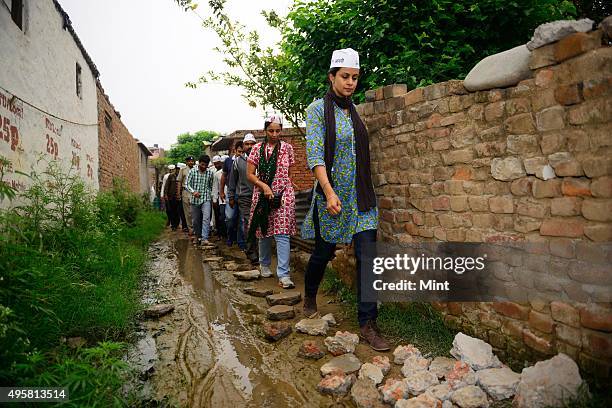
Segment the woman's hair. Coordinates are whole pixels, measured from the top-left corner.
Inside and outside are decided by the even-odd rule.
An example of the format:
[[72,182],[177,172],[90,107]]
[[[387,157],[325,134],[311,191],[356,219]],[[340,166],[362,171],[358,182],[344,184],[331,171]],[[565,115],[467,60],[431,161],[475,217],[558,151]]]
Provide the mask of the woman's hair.
[[[329,69],[328,74],[330,74],[334,76],[335,77],[337,73],[340,69],[340,67],[334,67]],[[328,76],[326,76],[326,80],[327,84],[331,90],[332,85],[331,81],[330,81]]]
[[[264,130],[267,130],[268,126],[273,122],[265,121],[264,124]],[[282,124],[281,124],[279,124],[282,130],[283,126]]]
[[236,141],[234,145],[234,149],[243,148],[243,141],[239,140],[237,141]]

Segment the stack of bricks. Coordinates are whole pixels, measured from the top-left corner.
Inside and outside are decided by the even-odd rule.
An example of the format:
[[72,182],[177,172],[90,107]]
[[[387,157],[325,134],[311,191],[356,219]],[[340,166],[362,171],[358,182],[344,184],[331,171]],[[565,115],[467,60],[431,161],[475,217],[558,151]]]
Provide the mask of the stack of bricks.
[[[506,263],[534,271],[533,275],[519,284],[549,300],[520,303],[435,303],[449,325],[490,342],[500,353],[532,361],[559,352],[567,353],[586,371],[602,377],[610,377],[612,364],[612,313],[609,290],[612,279],[609,253],[604,246],[612,240],[612,48],[602,44],[600,31],[570,35],[562,40],[532,51],[530,67],[534,75],[511,88],[474,92],[465,91],[461,81],[450,81],[408,91],[405,85],[393,85],[366,92],[366,102],[357,107],[367,124],[371,139],[372,170],[380,211],[380,240],[396,243],[431,241],[473,242],[525,242],[534,243],[533,250],[542,260],[539,265],[522,265],[522,256],[514,256]],[[576,293],[562,293],[563,301],[546,296],[556,290],[557,298],[564,289],[551,287],[550,282],[575,282]]]
[[[113,186],[113,178],[124,179],[131,192],[138,193],[140,189],[140,174],[139,170],[140,162],[139,148],[136,141],[121,120],[120,116],[111,103],[99,81],[97,87],[98,109],[98,130],[99,152],[99,184],[101,190],[110,190]],[[110,130],[107,125],[106,115],[110,116]]]

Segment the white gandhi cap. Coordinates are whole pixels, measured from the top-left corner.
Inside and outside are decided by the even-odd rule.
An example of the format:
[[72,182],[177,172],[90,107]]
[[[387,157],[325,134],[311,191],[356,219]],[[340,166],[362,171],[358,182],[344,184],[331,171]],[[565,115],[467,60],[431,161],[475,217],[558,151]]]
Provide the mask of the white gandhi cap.
[[256,142],[255,136],[251,133],[248,133],[244,136],[243,143],[250,142]]
[[354,50],[350,48],[340,49],[334,51],[331,58],[330,69],[338,67],[353,68],[359,69],[359,57],[358,53]]
[[213,164],[214,162],[218,162],[222,161],[221,157],[219,155],[215,155],[212,160]]

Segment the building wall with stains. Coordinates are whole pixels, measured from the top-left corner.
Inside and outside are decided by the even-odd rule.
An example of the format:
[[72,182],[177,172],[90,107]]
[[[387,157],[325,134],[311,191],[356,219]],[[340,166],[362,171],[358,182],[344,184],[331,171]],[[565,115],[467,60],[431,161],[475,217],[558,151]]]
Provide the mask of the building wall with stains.
[[[22,192],[28,185],[28,178],[14,172],[43,171],[50,160],[58,160],[64,168],[80,175],[91,189],[98,190],[98,121],[96,83],[97,71],[71,26],[68,18],[57,2],[50,0],[24,1],[21,29],[13,19],[9,8],[3,3],[0,8],[0,111],[0,154],[11,161],[10,169],[5,169],[4,180]],[[77,86],[77,73],[80,69],[80,84]],[[0,204],[7,207],[7,201]]]

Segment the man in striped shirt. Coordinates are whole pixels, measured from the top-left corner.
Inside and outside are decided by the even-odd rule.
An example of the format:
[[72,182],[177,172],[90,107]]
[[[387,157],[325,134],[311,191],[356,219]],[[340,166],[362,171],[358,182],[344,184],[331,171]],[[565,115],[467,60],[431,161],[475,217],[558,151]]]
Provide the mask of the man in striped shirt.
[[191,202],[191,210],[194,232],[198,244],[208,244],[211,217],[212,187],[214,175],[213,169],[209,169],[210,157],[207,155],[202,155],[199,160],[198,166],[191,169],[187,177],[185,184],[187,189],[191,195],[190,204]]

